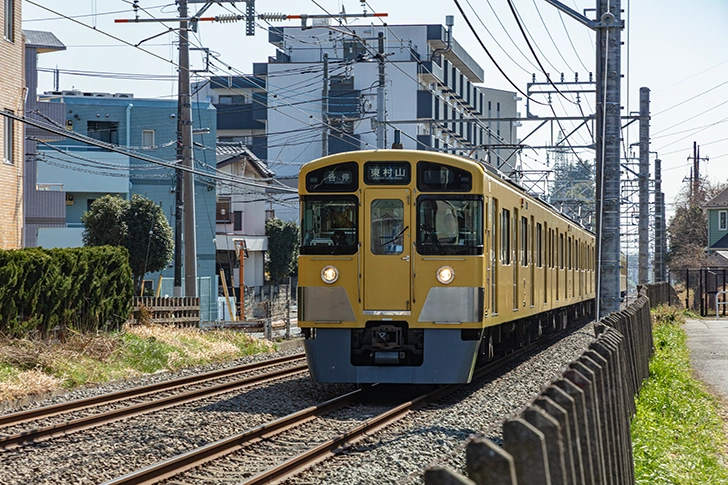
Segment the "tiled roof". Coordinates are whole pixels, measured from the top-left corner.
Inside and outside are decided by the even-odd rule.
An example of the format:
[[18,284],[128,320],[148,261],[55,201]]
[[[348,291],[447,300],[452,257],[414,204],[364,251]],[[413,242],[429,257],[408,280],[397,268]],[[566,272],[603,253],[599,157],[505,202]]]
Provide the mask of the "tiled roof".
[[217,142],[216,147],[217,168],[236,162],[241,159],[245,159],[249,163],[253,165],[263,178],[270,178],[274,176],[274,172],[269,169],[263,162],[248,149],[246,145],[241,142]]
[[30,30],[23,30],[23,33],[26,37],[25,47],[35,47],[40,53],[45,52],[66,50],[66,46],[51,32]]
[[728,208],[728,188],[727,188],[721,192],[712,199],[706,202],[703,207],[706,208]]

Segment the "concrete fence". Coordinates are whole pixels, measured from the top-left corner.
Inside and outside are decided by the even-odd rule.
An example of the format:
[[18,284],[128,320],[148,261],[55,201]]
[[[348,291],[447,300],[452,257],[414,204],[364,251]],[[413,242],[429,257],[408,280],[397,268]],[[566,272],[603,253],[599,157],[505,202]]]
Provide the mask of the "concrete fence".
[[667,283],[641,286],[638,299],[625,310],[607,316],[596,326],[597,338],[579,358],[569,364],[561,376],[552,382],[528,405],[516,415],[506,419],[502,427],[502,448],[488,439],[474,437],[469,440],[466,450],[467,478],[445,467],[432,467],[425,471],[425,485],[475,484],[502,485],[630,485],[635,483],[630,428],[630,421],[635,412],[634,397],[649,372],[649,360],[653,351],[652,329],[650,308],[668,302],[671,294]]

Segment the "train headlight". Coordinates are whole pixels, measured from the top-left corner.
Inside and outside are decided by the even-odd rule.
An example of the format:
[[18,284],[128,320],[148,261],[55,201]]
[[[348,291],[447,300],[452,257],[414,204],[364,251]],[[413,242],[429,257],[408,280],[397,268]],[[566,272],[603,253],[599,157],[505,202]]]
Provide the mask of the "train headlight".
[[338,279],[339,273],[337,269],[333,266],[327,266],[322,269],[321,273],[321,277],[324,282],[328,284],[332,284]]
[[452,282],[454,278],[454,271],[451,267],[447,266],[443,266],[438,269],[436,275],[439,282],[443,284],[448,284]]

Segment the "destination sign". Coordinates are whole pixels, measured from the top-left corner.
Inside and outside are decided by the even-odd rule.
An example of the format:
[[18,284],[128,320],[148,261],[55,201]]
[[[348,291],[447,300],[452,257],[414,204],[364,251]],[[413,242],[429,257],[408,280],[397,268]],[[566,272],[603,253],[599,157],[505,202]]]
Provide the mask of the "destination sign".
[[364,180],[367,185],[406,185],[410,183],[411,177],[411,171],[409,162],[367,162],[364,167]]

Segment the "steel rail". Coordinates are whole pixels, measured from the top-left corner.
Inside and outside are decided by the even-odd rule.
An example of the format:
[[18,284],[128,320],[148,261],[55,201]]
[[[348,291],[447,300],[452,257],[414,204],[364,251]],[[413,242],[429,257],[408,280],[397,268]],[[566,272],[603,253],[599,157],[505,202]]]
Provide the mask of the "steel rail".
[[348,405],[361,398],[365,389],[359,389],[314,406],[310,407],[245,431],[157,463],[145,468],[103,483],[102,485],[131,485],[152,484],[171,477],[204,463],[226,455],[251,444],[305,423],[317,416],[331,412]]
[[99,405],[109,404],[123,400],[142,396],[163,391],[171,390],[187,385],[200,383],[249,371],[277,365],[304,358],[303,353],[209,372],[120,391],[39,408],[4,415],[0,416],[0,426],[4,427],[16,425],[69,412],[76,411]]
[[307,365],[303,364],[287,369],[278,370],[260,375],[234,381],[207,388],[192,391],[149,402],[143,403],[58,424],[25,432],[0,439],[0,451],[5,451],[27,444],[65,435],[152,411],[157,411],[162,409],[231,391],[243,387],[289,376],[307,371]]
[[[355,399],[361,399],[363,390],[360,389],[321,404],[286,416],[236,435],[231,436],[149,466],[145,468],[103,483],[102,485],[147,485],[157,483],[213,460],[239,450],[246,446],[300,425],[318,416],[347,405]],[[255,485],[280,482],[303,471],[311,466],[332,456],[345,447],[350,446],[358,441],[403,418],[410,412],[461,388],[464,384],[449,384],[399,405],[377,416],[350,430],[245,481],[240,483],[244,485]],[[476,369],[473,374],[473,379],[479,378],[520,359],[539,346],[549,345],[563,337],[564,333],[578,325],[570,325],[565,329],[555,331],[543,336],[530,344],[504,357],[490,362]]]

